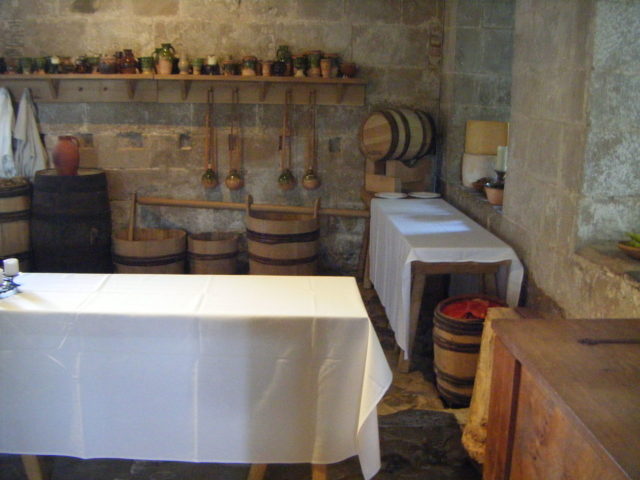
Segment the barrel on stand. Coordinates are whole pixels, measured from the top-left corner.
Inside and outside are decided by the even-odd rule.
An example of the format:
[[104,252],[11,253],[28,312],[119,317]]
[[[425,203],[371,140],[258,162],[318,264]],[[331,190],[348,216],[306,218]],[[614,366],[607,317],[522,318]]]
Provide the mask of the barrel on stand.
[[480,348],[481,337],[484,324],[484,315],[480,318],[458,318],[444,314],[443,309],[455,302],[473,301],[477,299],[488,301],[493,306],[507,306],[500,299],[482,294],[466,294],[448,298],[438,303],[434,312],[433,338],[434,346],[434,367],[436,375],[436,385],[439,392],[449,405],[459,407],[466,407],[470,403],[474,384]]
[[185,272],[186,240],[186,231],[178,229],[142,228],[136,228],[132,239],[128,239],[129,229],[120,230],[113,235],[113,260],[117,273],[181,274]]
[[31,258],[30,243],[30,194],[31,190],[29,182],[24,178],[17,177],[8,179],[0,179],[0,262],[7,258],[17,258],[20,263],[21,271],[29,271]]
[[59,176],[54,169],[45,169],[37,172],[34,179],[32,205],[31,238],[35,271],[46,272],[107,273],[113,270],[111,258],[111,219],[106,176],[104,171],[96,169],[79,169],[78,174],[74,176]]
[[252,210],[250,206],[245,220],[249,261],[250,274],[265,275],[315,275],[317,268],[317,258],[319,231],[319,223],[317,215],[280,213]]
[[191,234],[188,237],[188,247],[189,269],[190,273],[195,274],[235,274],[238,252],[238,234],[227,232],[203,232],[205,233]]
[[417,160],[432,152],[435,144],[435,123],[430,115],[420,110],[404,108],[388,109],[372,112],[361,125],[359,135],[361,152],[367,158],[375,161],[400,160],[408,166],[414,166]]

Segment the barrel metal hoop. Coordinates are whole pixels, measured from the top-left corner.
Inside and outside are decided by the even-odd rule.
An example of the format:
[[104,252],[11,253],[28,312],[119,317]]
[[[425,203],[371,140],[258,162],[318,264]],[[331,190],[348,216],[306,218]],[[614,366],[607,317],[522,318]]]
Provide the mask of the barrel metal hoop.
[[433,334],[433,340],[436,345],[444,349],[460,353],[478,353],[480,350],[480,343],[470,343],[472,344],[454,342],[444,338],[439,335],[434,331]]
[[433,118],[430,114],[426,112],[420,111],[426,118],[430,126],[432,133],[430,142],[424,155],[433,154],[436,150],[436,127],[435,122]]
[[60,221],[92,220],[99,220],[103,219],[107,222],[110,214],[106,209],[100,212],[82,213],[73,214],[69,213],[45,213],[32,210],[32,219],[39,220],[51,223],[57,223]]
[[461,377],[455,376],[445,372],[436,366],[434,366],[434,370],[438,378],[450,384],[460,388],[473,387],[475,381],[475,377]]
[[234,258],[238,256],[238,251],[229,253],[213,254],[203,254],[191,252],[188,252],[188,256],[189,260],[213,261],[218,260],[229,259]]
[[[422,139],[420,147],[417,154],[415,158],[417,159],[421,158],[426,155],[428,149],[426,144],[427,136],[427,131],[425,123],[425,119],[421,116],[423,112],[418,110],[416,114],[420,120],[420,123],[422,131]],[[433,138],[433,132],[430,137]]]
[[28,196],[30,192],[30,187],[27,183],[27,185],[23,185],[14,187],[0,189],[0,198],[6,198],[24,196]]
[[399,131],[398,126],[393,116],[386,111],[382,110],[377,113],[382,114],[385,118],[389,124],[391,131],[391,140],[388,152],[379,160],[384,161],[391,159],[398,145],[399,137]]
[[276,259],[264,257],[249,253],[249,259],[262,264],[278,266],[292,266],[306,264],[311,263],[317,260],[318,256],[317,254],[309,257],[294,259]]
[[405,140],[403,145],[402,150],[396,158],[402,159],[405,155],[410,145],[411,139],[411,135],[409,123],[407,118],[401,110],[393,109],[389,109],[396,113],[399,117],[404,129],[405,133]]
[[247,229],[246,232],[247,239],[261,243],[268,244],[295,243],[309,242],[317,240],[319,237],[319,232],[317,229],[309,232],[294,234],[272,234],[257,232]]
[[446,332],[458,335],[476,336],[480,336],[482,333],[484,325],[484,320],[474,320],[465,322],[450,320],[441,316],[436,314],[433,319],[434,325]]
[[0,223],[6,223],[19,221],[24,220],[29,220],[30,216],[30,210],[20,210],[22,211],[17,211],[0,213]]
[[451,404],[456,405],[463,405],[468,406],[471,400],[471,396],[462,394],[457,392],[453,392],[440,384],[437,384],[437,389]]
[[153,257],[133,257],[129,256],[113,255],[113,263],[129,266],[161,266],[179,262],[185,260],[185,252],[180,252],[182,253]]

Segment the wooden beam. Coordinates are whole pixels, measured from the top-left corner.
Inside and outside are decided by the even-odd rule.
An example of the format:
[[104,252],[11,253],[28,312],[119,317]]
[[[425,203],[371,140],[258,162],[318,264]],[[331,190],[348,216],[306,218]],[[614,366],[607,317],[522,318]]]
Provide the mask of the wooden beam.
[[[215,201],[174,199],[169,198],[151,197],[137,197],[137,204],[142,205],[150,205],[176,207],[199,208],[223,209],[238,210],[246,210],[246,203]],[[262,204],[252,204],[252,210],[286,213],[306,214],[313,215],[315,211],[313,207]],[[350,217],[361,218],[369,218],[370,215],[368,210],[325,208],[320,208],[318,213],[321,215]]]

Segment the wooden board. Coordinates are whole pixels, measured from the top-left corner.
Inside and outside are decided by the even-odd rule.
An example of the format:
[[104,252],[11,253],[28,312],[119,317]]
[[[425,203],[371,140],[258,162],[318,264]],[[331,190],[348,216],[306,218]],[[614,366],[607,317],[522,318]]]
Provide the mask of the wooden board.
[[484,155],[497,155],[497,146],[501,146],[508,145],[508,128],[509,124],[505,122],[489,121],[469,120],[466,125],[465,140],[465,153]]
[[[493,325],[497,336],[493,371],[487,445],[486,479],[514,479],[542,478],[549,480],[572,478],[587,480],[638,478],[640,470],[640,417],[637,410],[640,403],[640,319],[556,320],[522,319],[517,321],[497,320]],[[509,364],[523,372],[509,377]],[[508,393],[509,385],[513,386],[514,395],[511,401]]]

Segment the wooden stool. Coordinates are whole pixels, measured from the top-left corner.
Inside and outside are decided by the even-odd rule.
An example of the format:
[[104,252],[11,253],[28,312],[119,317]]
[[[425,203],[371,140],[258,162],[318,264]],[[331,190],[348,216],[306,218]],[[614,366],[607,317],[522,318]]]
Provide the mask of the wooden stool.
[[410,304],[410,320],[408,345],[405,359],[404,351],[400,351],[397,367],[398,371],[405,373],[410,370],[410,362],[418,324],[427,275],[460,274],[482,274],[483,292],[487,294],[497,296],[498,292],[496,276],[501,267],[510,268],[511,259],[498,262],[487,263],[471,262],[425,262],[415,261],[411,263],[412,273]]

